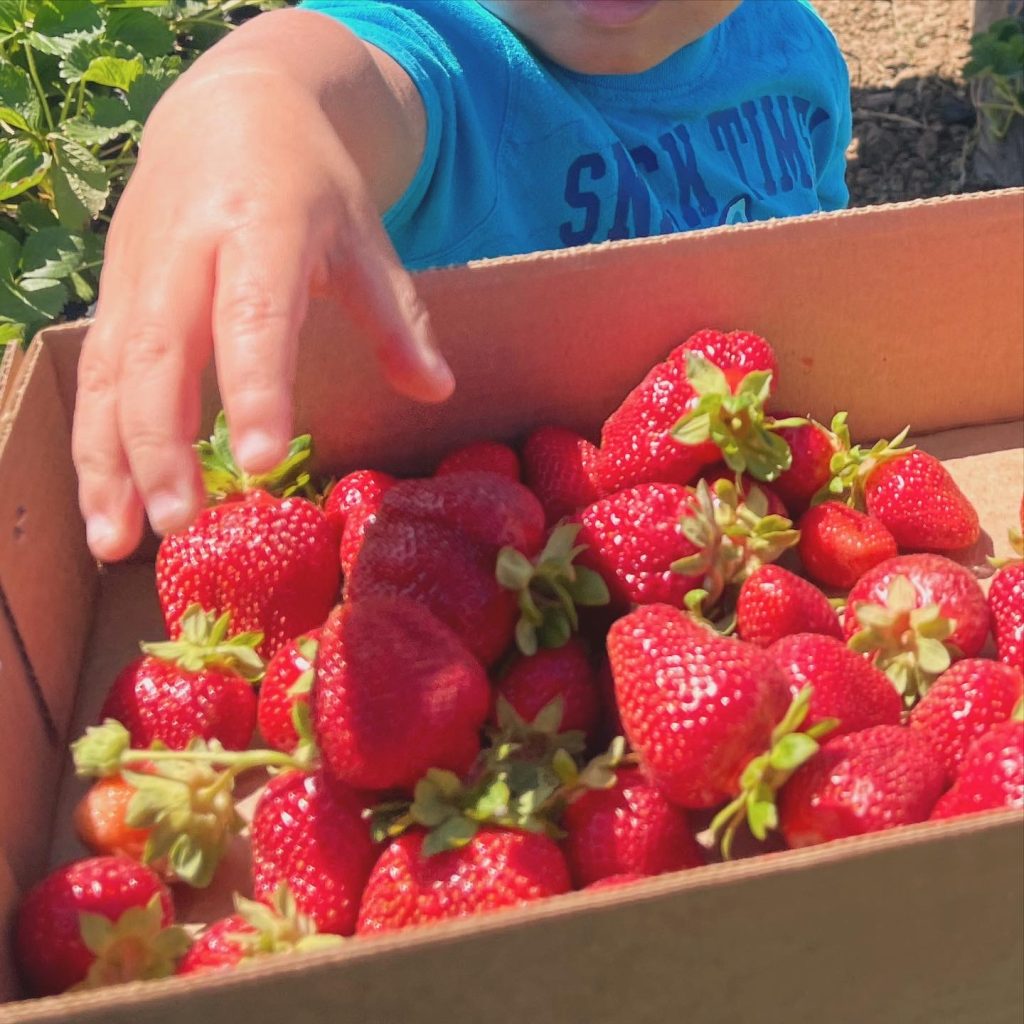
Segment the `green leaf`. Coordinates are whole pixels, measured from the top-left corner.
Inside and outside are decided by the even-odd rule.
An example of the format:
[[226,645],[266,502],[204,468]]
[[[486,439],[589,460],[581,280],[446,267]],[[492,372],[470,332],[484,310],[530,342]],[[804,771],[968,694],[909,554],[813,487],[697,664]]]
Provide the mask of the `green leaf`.
[[84,258],[84,244],[83,239],[60,227],[54,226],[40,229],[27,238],[23,247],[22,262],[23,278],[50,280],[62,280],[80,267]]
[[74,117],[63,123],[63,130],[68,138],[88,146],[105,144],[137,127],[138,123],[132,116],[126,104],[116,96],[97,96],[92,102],[92,114]]
[[11,141],[0,137],[0,200],[8,199],[18,195],[37,185],[45,176],[51,164],[51,157],[31,138],[16,138]]
[[111,11],[108,21],[106,35],[111,40],[127,44],[145,57],[156,57],[172,52],[176,36],[167,21],[150,11],[133,8],[123,8]]
[[138,57],[128,59],[109,56],[101,56],[92,60],[81,78],[82,83],[93,83],[121,90],[127,90],[135,79],[143,72],[142,59]]
[[0,278],[0,318],[24,325],[26,337],[30,337],[39,329],[55,319],[67,303],[68,292],[61,282],[32,280],[13,282]]
[[7,35],[15,33],[28,22],[28,0],[0,0],[0,34]]
[[0,68],[0,121],[5,123],[16,129],[33,132],[39,128],[41,115],[40,103],[29,76],[24,70],[10,63],[1,63]]
[[74,33],[93,33],[103,28],[103,22],[100,7],[91,0],[44,0],[40,4],[37,0],[33,28],[37,33],[47,36],[62,36]]
[[575,570],[576,578],[569,586],[569,591],[577,606],[586,607],[594,607],[606,605],[610,599],[609,590],[602,576],[595,571],[584,566],[576,566]]
[[0,318],[0,347],[10,344],[21,343],[25,340],[25,335],[24,324],[8,322]]
[[469,843],[476,834],[479,827],[478,823],[464,817],[458,816],[450,818],[434,829],[427,836],[422,847],[422,853],[426,858],[447,850],[459,848]]
[[21,244],[16,238],[4,231],[0,231],[0,278],[5,277],[14,278],[20,266],[21,258]]
[[819,745],[813,738],[803,733],[790,733],[779,740],[772,750],[769,756],[769,764],[773,769],[786,772],[792,771],[804,763],[818,751]]
[[141,56],[124,44],[97,38],[85,38],[79,40],[60,62],[59,67],[60,77],[69,84],[76,84],[80,82],[93,82],[127,90],[144,71]]
[[29,232],[57,226],[57,222],[50,205],[41,200],[27,199],[18,203],[16,216],[18,223]]
[[135,79],[127,93],[128,107],[133,118],[140,124],[144,123],[163,94],[178,76],[178,71],[168,71],[155,74],[148,69]]
[[61,224],[73,230],[80,230],[104,208],[110,189],[110,182],[106,170],[100,161],[81,145],[68,139],[58,138],[56,142],[57,157],[50,176],[57,211]]

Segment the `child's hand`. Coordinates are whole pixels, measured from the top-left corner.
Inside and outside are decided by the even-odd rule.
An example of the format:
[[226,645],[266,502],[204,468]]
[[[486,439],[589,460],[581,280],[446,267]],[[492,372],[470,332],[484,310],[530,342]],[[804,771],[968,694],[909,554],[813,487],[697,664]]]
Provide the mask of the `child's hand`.
[[212,352],[239,463],[250,472],[266,471],[284,456],[291,433],[291,392],[298,335],[310,294],[334,297],[375,336],[383,372],[397,390],[425,402],[445,399],[454,387],[450,371],[434,349],[426,315],[380,224],[380,208],[397,195],[418,154],[387,164],[379,175],[367,173],[367,152],[341,143],[336,117],[329,118],[308,87],[275,73],[233,66],[212,75],[187,75],[164,98],[146,127],[139,163],[118,206],[108,238],[98,310],[81,355],[72,445],[90,546],[96,557],[113,560],[128,555],[141,538],[144,508],[159,533],[184,528],[203,502],[192,442],[198,433],[200,375]]

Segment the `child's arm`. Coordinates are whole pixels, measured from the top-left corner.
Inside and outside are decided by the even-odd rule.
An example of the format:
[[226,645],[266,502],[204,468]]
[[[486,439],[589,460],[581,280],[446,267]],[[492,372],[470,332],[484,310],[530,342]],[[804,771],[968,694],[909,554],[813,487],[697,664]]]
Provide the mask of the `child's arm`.
[[384,373],[396,388],[418,400],[443,400],[453,388],[450,372],[435,350],[424,311],[381,226],[380,214],[399,197],[413,178],[423,151],[425,128],[422,104],[408,77],[389,57],[363,43],[336,21],[311,12],[286,11],[258,17],[207,53],[166,93],[146,126],[138,163],[117,209],[109,234],[98,309],[81,356],[72,449],[80,480],[80,501],[94,555],[113,560],[129,554],[141,536],[144,507],[158,532],[184,528],[201,504],[200,480],[191,445],[197,432],[200,373],[214,351],[220,387],[240,464],[253,473],[269,468],[284,455],[291,430],[291,392],[298,332],[310,293],[331,296],[368,327],[375,339]]

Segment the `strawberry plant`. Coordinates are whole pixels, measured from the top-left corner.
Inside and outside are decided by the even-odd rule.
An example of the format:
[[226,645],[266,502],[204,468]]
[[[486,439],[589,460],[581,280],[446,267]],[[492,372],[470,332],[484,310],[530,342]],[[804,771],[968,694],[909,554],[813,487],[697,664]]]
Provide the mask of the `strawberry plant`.
[[109,217],[135,162],[142,126],[163,92],[193,59],[251,12],[285,5],[285,0],[178,0],[162,3],[143,0],[0,0],[0,344],[27,342],[38,329],[56,318],[81,314],[94,301]]
[[1024,20],[1011,16],[995,22],[985,31],[974,35],[970,40],[971,57],[964,69],[964,76],[979,89],[984,82],[990,85],[990,97],[976,101],[979,108],[988,119],[993,135],[998,139],[1006,138],[1015,118],[1024,116]]

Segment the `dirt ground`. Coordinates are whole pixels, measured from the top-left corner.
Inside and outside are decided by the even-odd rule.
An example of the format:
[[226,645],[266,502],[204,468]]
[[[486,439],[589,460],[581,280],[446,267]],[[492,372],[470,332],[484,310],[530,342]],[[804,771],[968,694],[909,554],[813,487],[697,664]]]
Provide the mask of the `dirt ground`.
[[814,0],[816,7],[833,30],[848,63],[851,78],[854,138],[849,152],[848,179],[851,207],[976,190],[977,185],[971,181],[970,154],[974,139],[975,116],[961,72],[969,53],[973,0]]

